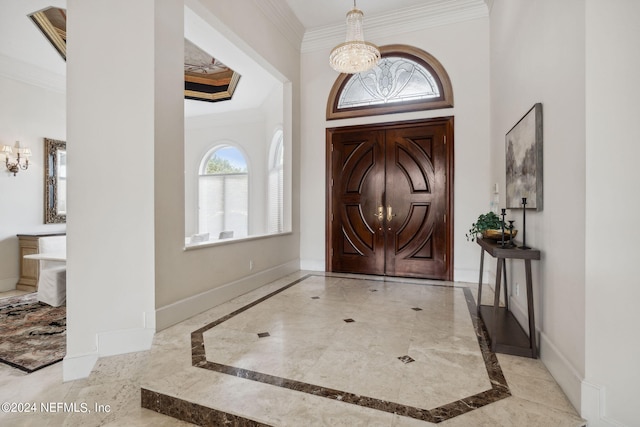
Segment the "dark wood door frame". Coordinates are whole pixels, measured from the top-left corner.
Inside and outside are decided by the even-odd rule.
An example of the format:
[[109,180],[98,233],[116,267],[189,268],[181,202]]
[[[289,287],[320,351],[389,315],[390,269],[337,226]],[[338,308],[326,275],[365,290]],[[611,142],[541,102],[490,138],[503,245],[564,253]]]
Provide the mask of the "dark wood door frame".
[[336,133],[348,131],[384,131],[422,125],[446,125],[446,171],[446,216],[444,220],[446,232],[446,273],[441,278],[445,280],[453,280],[453,244],[454,220],[453,215],[454,161],[454,118],[450,116],[438,118],[399,122],[332,128],[326,129],[326,208],[325,241],[326,271],[332,271],[333,260],[332,235],[332,221],[331,214],[334,210],[332,192],[333,163],[332,158],[332,139]]

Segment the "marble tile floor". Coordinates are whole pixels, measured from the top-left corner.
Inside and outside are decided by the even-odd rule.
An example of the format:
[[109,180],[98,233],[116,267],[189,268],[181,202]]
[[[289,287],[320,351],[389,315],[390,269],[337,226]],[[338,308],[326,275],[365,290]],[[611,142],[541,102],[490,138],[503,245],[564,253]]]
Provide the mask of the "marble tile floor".
[[89,378],[62,384],[60,363],[28,375],[0,364],[0,396],[3,402],[60,402],[86,406],[92,413],[70,412],[0,413],[0,425],[108,425],[112,426],[161,425],[190,425],[141,407],[141,398],[144,406],[204,425],[344,426],[427,426],[438,420],[441,426],[585,426],[540,360],[491,353],[477,336],[473,313],[475,292],[474,285],[347,275],[309,274],[299,272],[221,305],[156,334],[151,351],[101,358]]

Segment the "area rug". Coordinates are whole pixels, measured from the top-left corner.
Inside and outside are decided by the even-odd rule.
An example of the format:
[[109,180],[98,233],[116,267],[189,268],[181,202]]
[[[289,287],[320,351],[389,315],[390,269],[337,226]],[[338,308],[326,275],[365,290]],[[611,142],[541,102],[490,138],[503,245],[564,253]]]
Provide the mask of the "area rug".
[[0,299],[0,362],[4,363],[29,373],[58,362],[66,355],[66,306],[53,307],[38,301],[36,292],[22,296]]

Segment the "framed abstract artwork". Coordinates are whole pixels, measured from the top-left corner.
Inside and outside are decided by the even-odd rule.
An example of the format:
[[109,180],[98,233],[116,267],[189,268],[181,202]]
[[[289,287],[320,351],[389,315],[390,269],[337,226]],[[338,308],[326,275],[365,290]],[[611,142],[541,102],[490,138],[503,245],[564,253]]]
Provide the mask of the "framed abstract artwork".
[[542,103],[536,103],[515,125],[506,135],[505,147],[506,161],[506,209],[513,209],[522,208],[522,199],[527,198],[526,209],[542,210],[543,200],[543,156],[542,115]]

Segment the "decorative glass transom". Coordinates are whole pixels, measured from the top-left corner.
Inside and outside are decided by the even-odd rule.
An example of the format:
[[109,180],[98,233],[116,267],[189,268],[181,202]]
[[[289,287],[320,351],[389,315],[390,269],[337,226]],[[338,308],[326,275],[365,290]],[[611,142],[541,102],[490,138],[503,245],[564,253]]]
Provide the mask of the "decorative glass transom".
[[422,65],[410,59],[400,57],[391,56],[382,58],[377,66],[368,71],[353,75],[347,82],[341,92],[337,106],[337,110],[365,106],[380,105],[420,100],[427,100],[440,97],[440,90],[433,75]]

